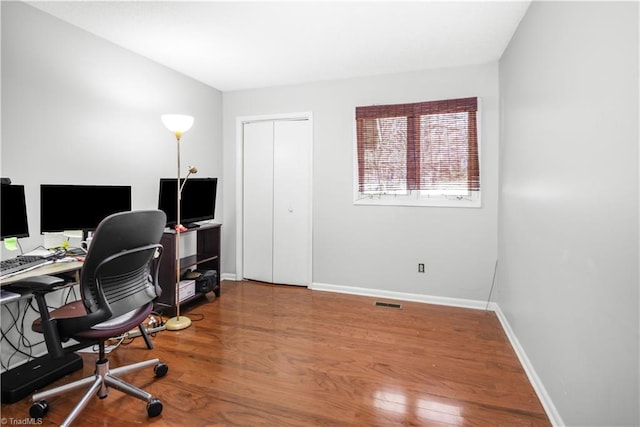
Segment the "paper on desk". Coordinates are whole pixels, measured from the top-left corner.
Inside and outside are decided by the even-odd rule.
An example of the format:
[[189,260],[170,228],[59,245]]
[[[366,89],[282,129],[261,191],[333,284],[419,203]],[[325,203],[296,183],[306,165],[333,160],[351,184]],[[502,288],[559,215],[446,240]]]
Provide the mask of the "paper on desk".
[[43,233],[44,235],[44,242],[43,246],[46,248],[56,248],[62,246],[62,244],[66,239],[63,234],[64,233]]
[[83,231],[81,230],[65,230],[63,233],[64,236],[69,238],[73,238],[82,239],[83,235]]
[[47,249],[35,249],[23,255],[46,257],[52,255],[52,251],[51,251]]

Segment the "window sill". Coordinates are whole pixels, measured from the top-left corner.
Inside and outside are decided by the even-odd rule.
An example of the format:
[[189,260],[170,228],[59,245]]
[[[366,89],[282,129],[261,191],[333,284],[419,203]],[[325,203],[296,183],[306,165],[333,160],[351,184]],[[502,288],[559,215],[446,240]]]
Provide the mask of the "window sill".
[[385,197],[377,197],[368,197],[358,198],[354,200],[354,205],[373,206],[393,206],[416,207],[443,207],[466,208],[481,208],[482,206],[481,200],[471,200],[465,199],[461,200],[444,198],[407,198]]

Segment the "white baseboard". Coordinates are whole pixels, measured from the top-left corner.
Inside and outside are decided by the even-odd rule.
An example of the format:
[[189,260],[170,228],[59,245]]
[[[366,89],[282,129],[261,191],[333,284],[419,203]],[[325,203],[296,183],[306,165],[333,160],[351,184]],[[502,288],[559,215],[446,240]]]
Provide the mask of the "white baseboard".
[[325,291],[366,296],[393,299],[397,300],[419,302],[440,305],[452,306],[456,307],[478,309],[486,309],[487,305],[486,301],[473,300],[433,296],[421,294],[415,294],[375,289],[335,285],[313,282],[309,288],[318,291]]
[[527,375],[549,419],[553,426],[560,427],[566,425],[562,419],[534,368],[526,353],[521,345],[503,312],[501,310],[498,304],[492,303],[493,309],[499,320]]

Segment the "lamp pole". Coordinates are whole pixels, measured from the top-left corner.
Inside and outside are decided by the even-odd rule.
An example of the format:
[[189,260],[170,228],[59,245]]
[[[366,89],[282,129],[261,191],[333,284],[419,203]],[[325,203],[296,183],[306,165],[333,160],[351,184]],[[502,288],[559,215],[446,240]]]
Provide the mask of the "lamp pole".
[[188,327],[191,322],[187,317],[188,322],[180,319],[180,302],[179,298],[180,292],[180,283],[181,269],[180,262],[181,258],[180,253],[181,223],[181,186],[180,179],[181,175],[180,162],[180,145],[181,135],[176,131],[177,145],[177,195],[176,218],[176,224],[175,228],[176,232],[176,323],[181,325],[184,323],[188,323],[183,327]]
[[180,182],[181,170],[180,166],[181,162],[180,157],[180,143],[183,133],[190,129],[193,123],[193,117],[189,116],[188,115],[163,115],[162,120],[166,127],[175,134],[177,143],[177,161],[176,204],[175,249],[176,257],[175,261],[176,265],[175,301],[176,309],[176,316],[169,319],[166,324],[166,330],[179,330],[187,328],[191,325],[191,319],[185,316],[180,316],[180,278],[181,274],[180,255],[181,219],[181,197],[182,187]]

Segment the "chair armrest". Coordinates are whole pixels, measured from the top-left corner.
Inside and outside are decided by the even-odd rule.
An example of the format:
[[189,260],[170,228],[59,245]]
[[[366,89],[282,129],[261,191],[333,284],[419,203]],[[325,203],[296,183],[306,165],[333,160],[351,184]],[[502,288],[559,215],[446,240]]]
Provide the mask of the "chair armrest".
[[53,358],[61,358],[64,354],[61,340],[56,326],[57,320],[51,318],[44,296],[66,282],[62,279],[54,276],[42,275],[23,279],[12,284],[14,288],[24,290],[31,293],[35,298],[41,318],[41,325],[47,348],[49,355]]
[[53,276],[45,275],[40,276],[35,276],[23,279],[20,280],[11,284],[11,287],[27,291],[31,291],[33,293],[49,293],[65,283],[64,279]]

